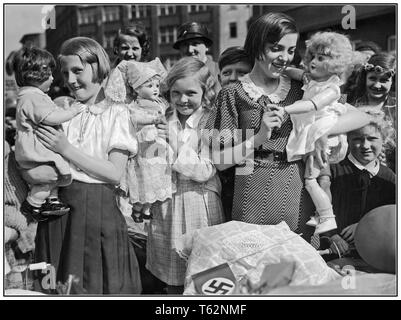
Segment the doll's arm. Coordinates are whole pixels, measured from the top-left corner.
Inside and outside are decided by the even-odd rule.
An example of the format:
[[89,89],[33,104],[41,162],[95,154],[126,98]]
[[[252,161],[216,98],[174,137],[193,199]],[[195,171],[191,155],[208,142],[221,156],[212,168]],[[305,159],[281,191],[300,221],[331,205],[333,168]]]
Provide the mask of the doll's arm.
[[300,69],[292,67],[288,67],[282,72],[290,78],[298,81],[302,81],[303,79],[304,73],[305,75],[305,70]]
[[349,104],[345,104],[347,111],[346,113],[341,115],[338,119],[336,123],[330,130],[327,135],[336,135],[341,134],[361,128],[369,124],[374,118],[374,117],[364,112],[359,111],[358,109]]
[[300,100],[288,106],[284,107],[285,112],[289,114],[299,114],[308,112],[313,111],[317,111],[333,103],[338,100],[340,96],[340,92],[332,87],[328,87],[328,88],[317,94],[308,100]]
[[78,105],[73,105],[67,109],[57,108],[46,117],[42,122],[43,124],[48,125],[57,125],[72,119],[74,117],[85,110],[86,106],[82,104],[76,104]]

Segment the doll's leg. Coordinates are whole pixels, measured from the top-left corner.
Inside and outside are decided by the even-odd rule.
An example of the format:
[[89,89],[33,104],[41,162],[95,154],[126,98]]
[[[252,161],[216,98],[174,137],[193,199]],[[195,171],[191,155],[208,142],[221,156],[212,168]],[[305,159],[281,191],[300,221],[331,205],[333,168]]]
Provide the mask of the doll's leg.
[[143,207],[142,204],[138,203],[134,203],[132,206],[132,217],[135,223],[142,223],[143,221],[142,211]]
[[[335,216],[334,216],[330,198],[327,194],[322,188],[317,181],[317,178],[320,174],[320,169],[316,166],[314,166],[312,172],[308,173],[305,177],[305,187],[309,193],[315,205],[318,216],[318,224],[317,222],[315,233],[319,234],[336,228]],[[312,218],[312,222],[308,221],[307,225],[313,225],[314,219]]]
[[147,203],[143,205],[142,213],[143,219],[147,220],[151,219],[151,210],[150,212],[151,207],[151,203]]
[[30,190],[26,199],[21,206],[21,212],[29,218],[37,221],[41,221],[47,219],[42,216],[42,207],[45,203],[47,198],[50,194],[51,188],[51,184],[32,184],[28,186],[30,186]]

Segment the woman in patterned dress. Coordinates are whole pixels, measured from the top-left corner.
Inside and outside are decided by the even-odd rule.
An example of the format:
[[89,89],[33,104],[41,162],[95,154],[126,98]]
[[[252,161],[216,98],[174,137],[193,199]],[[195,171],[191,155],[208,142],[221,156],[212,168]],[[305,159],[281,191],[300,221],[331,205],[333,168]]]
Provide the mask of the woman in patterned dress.
[[[217,129],[211,141],[213,150],[223,150],[223,152],[214,152],[214,160],[218,169],[223,170],[236,164],[236,172],[232,218],[236,220],[258,224],[276,224],[284,220],[293,231],[300,233],[308,240],[312,234],[313,229],[305,225],[314,208],[303,182],[304,170],[303,160],[288,163],[285,151],[288,138],[292,129],[291,118],[277,107],[286,106],[302,98],[302,83],[282,76],[282,72],[293,59],[299,34],[294,19],[282,13],[269,13],[256,20],[249,29],[244,48],[254,63],[252,71],[237,82],[222,89],[219,94],[206,126],[207,129]],[[230,155],[234,157],[232,162],[227,160]],[[316,155],[319,160],[320,151],[316,150]]]

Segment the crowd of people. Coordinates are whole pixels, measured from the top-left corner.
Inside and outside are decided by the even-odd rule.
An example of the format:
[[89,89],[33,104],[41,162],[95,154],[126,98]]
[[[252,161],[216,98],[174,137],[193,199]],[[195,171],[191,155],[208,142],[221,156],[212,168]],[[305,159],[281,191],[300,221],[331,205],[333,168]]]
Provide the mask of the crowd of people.
[[[318,32],[307,41],[305,54],[299,66],[293,63],[299,38],[296,22],[285,13],[269,13],[258,18],[250,25],[243,47],[230,47],[223,51],[216,63],[207,53],[213,42],[206,27],[196,22],[186,23],[179,27],[177,40],[173,46],[183,56],[167,71],[158,57],[149,61],[150,40],[143,25],[131,24],[118,30],[114,43],[114,57],[109,57],[100,44],[87,37],[71,38],[63,43],[56,59],[46,50],[27,46],[12,55],[8,69],[13,71],[19,90],[14,121],[7,118],[9,131],[5,151],[5,236],[7,262],[6,287],[21,287],[22,277],[17,267],[22,264],[46,262],[54,267],[56,281],[63,284],[75,276],[74,292],[84,294],[183,294],[186,260],[176,251],[181,237],[198,229],[234,220],[255,224],[270,225],[285,221],[292,231],[299,234],[315,248],[330,248],[329,260],[341,255],[359,256],[354,247],[354,235],[359,220],[373,208],[395,203],[396,140],[395,57],[369,41],[353,49],[348,36],[335,32]],[[52,100],[47,94],[52,83],[56,65],[71,96]],[[29,289],[50,294],[57,294],[57,289],[42,286],[45,273],[34,271]]]

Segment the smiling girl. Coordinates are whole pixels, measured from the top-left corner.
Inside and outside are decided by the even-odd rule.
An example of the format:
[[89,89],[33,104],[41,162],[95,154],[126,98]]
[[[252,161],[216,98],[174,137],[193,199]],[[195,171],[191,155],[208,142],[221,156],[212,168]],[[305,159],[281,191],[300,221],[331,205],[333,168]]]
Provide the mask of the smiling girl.
[[210,156],[209,148],[201,141],[200,132],[208,118],[210,105],[215,95],[213,88],[215,80],[204,63],[192,57],[186,57],[178,61],[169,72],[165,81],[165,92],[173,110],[172,114],[168,117],[169,137],[169,142],[174,152],[174,160],[171,167],[177,173],[177,190],[172,199],[157,204],[152,207],[153,218],[148,231],[147,268],[158,278],[168,285],[168,293],[182,293],[186,268],[186,261],[177,254],[176,250],[183,235],[200,228],[221,223],[223,222],[223,214],[220,196],[221,185]]
[[58,281],[65,282],[71,274],[79,278],[79,288],[81,293],[96,294],[131,294],[140,293],[141,287],[136,256],[129,242],[126,223],[116,204],[114,193],[115,188],[119,183],[129,155],[137,152],[137,143],[131,132],[128,110],[124,104],[116,104],[104,97],[102,86],[110,71],[109,59],[103,48],[94,40],[82,36],[65,41],[60,50],[59,60],[64,81],[75,97],[71,107],[76,105],[84,106],[85,111],[65,124],[64,131],[43,127],[37,130],[38,139],[47,147],[70,161],[73,181],[71,185],[60,190],[60,197],[71,205],[70,214],[39,223],[37,237],[36,261],[51,263],[56,269]]

